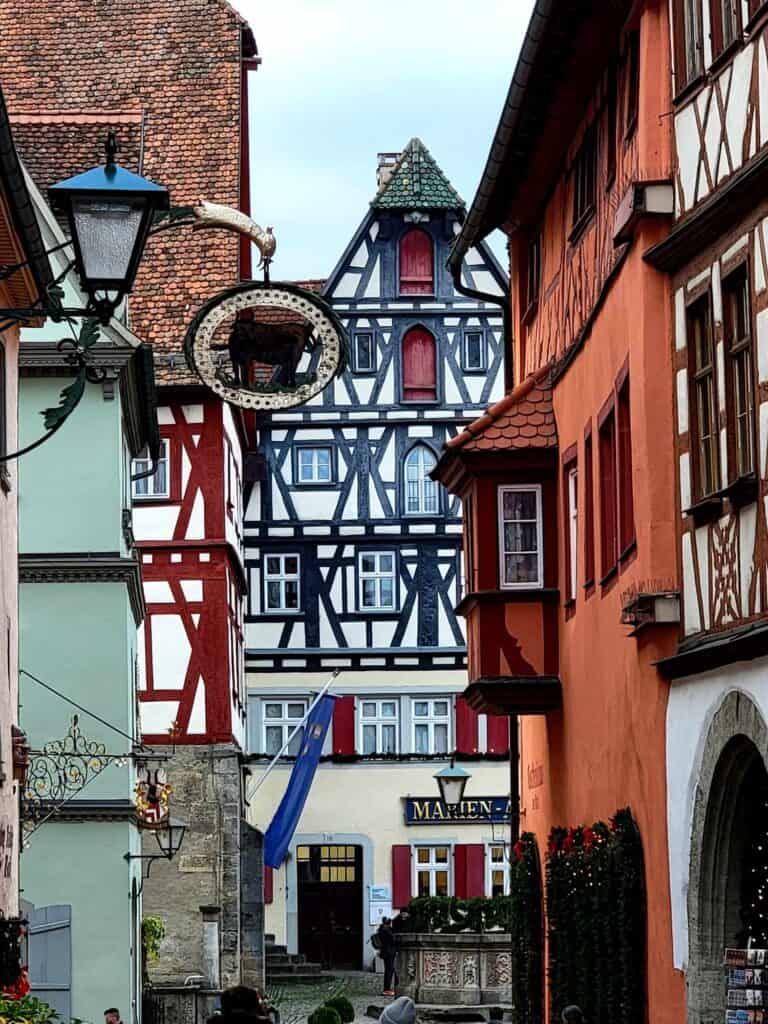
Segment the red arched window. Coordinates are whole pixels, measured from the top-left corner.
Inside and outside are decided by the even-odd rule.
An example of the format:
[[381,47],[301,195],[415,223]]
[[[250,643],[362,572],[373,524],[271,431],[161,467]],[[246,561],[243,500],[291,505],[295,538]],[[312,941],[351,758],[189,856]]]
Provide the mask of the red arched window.
[[434,294],[433,273],[433,252],[432,239],[428,233],[420,229],[412,229],[403,236],[400,242],[400,294]]
[[436,376],[436,347],[434,337],[424,327],[414,327],[407,332],[403,340],[402,352],[403,366],[403,401],[433,401],[437,399]]

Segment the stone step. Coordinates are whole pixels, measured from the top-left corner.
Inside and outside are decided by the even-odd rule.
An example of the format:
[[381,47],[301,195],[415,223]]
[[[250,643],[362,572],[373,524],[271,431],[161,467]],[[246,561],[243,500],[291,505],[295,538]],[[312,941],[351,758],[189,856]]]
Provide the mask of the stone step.
[[275,975],[268,973],[266,977],[266,983],[268,988],[279,988],[304,985],[317,985],[319,980],[331,983],[338,979],[334,976],[318,970],[317,973],[305,973],[283,974]]
[[289,978],[298,975],[311,974],[316,976],[320,974],[322,969],[319,964],[305,963],[292,963],[273,965],[268,963],[266,967],[267,976],[271,978]]
[[273,954],[283,954],[287,953],[287,947],[284,945],[279,945],[272,943],[265,943],[265,954],[267,957]]
[[291,964],[302,964],[306,963],[306,957],[302,955],[283,953],[269,953],[266,957],[266,964],[268,971],[271,967]]

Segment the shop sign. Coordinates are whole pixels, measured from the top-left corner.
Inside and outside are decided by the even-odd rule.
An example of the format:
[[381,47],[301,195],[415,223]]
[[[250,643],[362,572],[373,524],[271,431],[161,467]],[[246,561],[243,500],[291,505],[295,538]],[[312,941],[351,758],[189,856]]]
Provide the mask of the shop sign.
[[505,823],[510,821],[511,803],[509,797],[480,797],[464,800],[456,806],[449,806],[437,798],[415,798],[405,798],[405,825],[462,823],[469,824]]

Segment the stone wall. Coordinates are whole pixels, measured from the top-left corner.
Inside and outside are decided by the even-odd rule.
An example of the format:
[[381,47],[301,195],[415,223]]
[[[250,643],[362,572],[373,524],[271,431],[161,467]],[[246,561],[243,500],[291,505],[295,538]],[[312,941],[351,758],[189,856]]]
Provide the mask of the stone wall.
[[[161,917],[166,929],[158,961],[149,967],[152,985],[179,986],[192,976],[199,976],[203,985],[223,988],[243,982],[263,985],[263,861],[260,834],[242,820],[241,766],[238,751],[229,745],[179,747],[165,751],[171,755],[166,768],[173,791],[171,802],[173,817],[188,823],[181,851],[172,861],[155,861],[144,887],[144,914]],[[219,978],[211,977],[211,966],[204,947],[204,911],[207,922],[218,922]],[[144,854],[158,852],[155,837],[144,833]]]
[[511,937],[509,933],[497,932],[480,934],[416,934],[400,936],[397,970],[399,975],[398,993],[411,997],[416,1003],[462,1005],[510,1004],[511,1000]]

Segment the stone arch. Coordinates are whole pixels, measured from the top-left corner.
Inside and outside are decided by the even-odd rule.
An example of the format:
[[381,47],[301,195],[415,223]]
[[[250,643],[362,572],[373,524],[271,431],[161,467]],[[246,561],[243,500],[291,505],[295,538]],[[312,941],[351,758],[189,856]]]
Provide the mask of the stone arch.
[[701,1021],[724,1019],[725,1008],[723,962],[724,946],[733,943],[740,927],[739,910],[740,867],[746,841],[744,824],[749,811],[745,797],[747,784],[759,776],[768,788],[768,728],[758,708],[744,692],[735,690],[728,693],[713,717],[705,740],[693,806],[688,903],[688,961],[687,982],[688,1024],[697,1024]]

